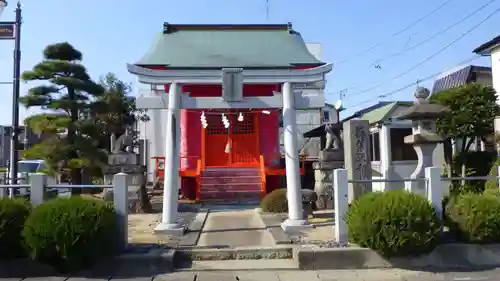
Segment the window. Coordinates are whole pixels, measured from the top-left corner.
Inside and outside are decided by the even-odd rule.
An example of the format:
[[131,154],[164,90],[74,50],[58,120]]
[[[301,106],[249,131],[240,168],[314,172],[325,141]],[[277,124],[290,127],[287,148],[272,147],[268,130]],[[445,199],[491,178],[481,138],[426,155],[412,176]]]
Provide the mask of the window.
[[323,111],[323,116],[324,122],[326,122],[330,121],[330,112],[328,111]]
[[417,155],[412,145],[404,143],[404,138],[407,136],[412,135],[412,128],[390,128],[391,147],[391,151],[392,161],[401,161],[414,160],[418,160]]
[[27,162],[19,162],[18,165],[18,173],[36,173],[38,169],[39,165],[39,163]]
[[369,145],[370,145],[371,161],[380,161],[380,144],[379,133],[378,132],[370,134]]

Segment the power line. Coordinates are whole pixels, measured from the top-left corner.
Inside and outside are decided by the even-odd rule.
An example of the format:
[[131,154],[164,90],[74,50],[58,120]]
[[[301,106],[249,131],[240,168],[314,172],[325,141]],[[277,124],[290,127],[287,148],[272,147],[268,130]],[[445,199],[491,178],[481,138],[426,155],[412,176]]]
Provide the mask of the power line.
[[[475,56],[468,58],[468,59],[461,62],[452,67],[436,73],[432,74],[421,79],[417,79],[415,82],[407,84],[401,87],[396,89],[377,96],[376,98],[378,99],[386,98],[404,90],[405,90],[414,86],[418,86],[421,83],[429,80],[432,79],[452,70],[476,60],[483,57],[476,55]],[[352,107],[356,107],[372,102],[375,98],[371,98],[363,101],[352,106]]]
[[385,82],[378,84],[358,92],[350,96],[354,96],[366,93],[378,88],[383,85],[387,83],[391,82],[403,76],[417,68],[437,56],[450,47],[470,33],[480,26],[500,11],[500,8],[499,8],[478,23],[462,34],[454,40],[426,58],[417,64],[393,77]]
[[404,28],[392,34],[387,38],[386,39],[375,44],[368,48],[353,55],[352,56],[345,59],[334,62],[334,65],[337,65],[345,63],[366,53],[378,47],[384,43],[389,39],[393,37],[397,36],[405,32],[413,27],[425,19],[429,17],[435,13],[440,10],[445,6],[455,0],[446,0],[446,1],[420,18],[412,22]]
[[436,33],[425,40],[422,41],[414,45],[399,52],[392,54],[381,59],[376,60],[370,65],[372,66],[376,64],[379,64],[384,61],[391,59],[407,52],[421,46],[426,43],[431,41],[439,36],[443,34],[460,24],[476,14],[484,9],[492,3],[498,0],[490,0],[490,1],[471,13],[442,30]]

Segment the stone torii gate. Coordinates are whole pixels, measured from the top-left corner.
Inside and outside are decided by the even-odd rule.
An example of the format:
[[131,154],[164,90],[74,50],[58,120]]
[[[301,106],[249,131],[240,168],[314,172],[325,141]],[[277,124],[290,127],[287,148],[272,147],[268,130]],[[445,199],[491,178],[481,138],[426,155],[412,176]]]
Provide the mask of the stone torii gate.
[[[295,229],[305,227],[307,223],[302,214],[301,187],[299,163],[299,151],[297,143],[296,109],[318,109],[324,107],[325,102],[323,93],[316,89],[308,91],[307,86],[313,83],[325,83],[325,74],[331,71],[333,65],[327,64],[309,69],[245,70],[240,68],[206,69],[195,70],[189,69],[153,70],[136,65],[128,64],[128,71],[138,77],[140,83],[155,85],[169,85],[169,93],[161,92],[156,96],[139,97],[136,102],[137,108],[151,110],[168,109],[165,129],[167,133],[165,139],[165,167],[162,221],[154,230],[172,234],[183,234],[183,229],[178,223],[177,203],[178,189],[180,182],[179,168],[180,164],[180,109],[262,109],[281,108],[283,113],[284,141],[289,218],[282,223],[281,227],[286,231],[291,231]],[[182,93],[182,84],[222,84],[222,97],[190,97],[188,93]],[[282,84],[282,92],[275,92],[274,96],[264,97],[243,97],[243,84]]]

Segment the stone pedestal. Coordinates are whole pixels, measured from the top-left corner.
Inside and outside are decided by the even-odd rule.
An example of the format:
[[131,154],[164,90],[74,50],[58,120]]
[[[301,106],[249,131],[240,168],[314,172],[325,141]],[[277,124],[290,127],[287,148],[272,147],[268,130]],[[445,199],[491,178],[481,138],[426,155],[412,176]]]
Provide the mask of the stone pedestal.
[[328,162],[317,162],[313,163],[315,182],[314,190],[318,196],[318,198],[316,201],[316,207],[319,209],[334,209],[333,184],[333,171],[339,168],[343,168],[343,161],[330,161]]

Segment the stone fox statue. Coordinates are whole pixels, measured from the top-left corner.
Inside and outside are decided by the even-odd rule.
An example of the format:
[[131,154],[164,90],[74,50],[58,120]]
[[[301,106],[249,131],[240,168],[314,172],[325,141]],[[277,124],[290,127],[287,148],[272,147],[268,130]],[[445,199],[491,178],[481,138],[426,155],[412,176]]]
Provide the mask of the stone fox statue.
[[[112,153],[119,153],[127,150],[128,149],[132,148],[134,144],[134,138],[131,132],[127,128],[127,131],[123,134],[114,142],[113,146]],[[131,151],[126,151],[129,152]]]
[[324,150],[336,150],[342,147],[342,141],[338,134],[335,132],[334,127],[332,124],[326,124],[325,126],[326,138],[326,142]]

